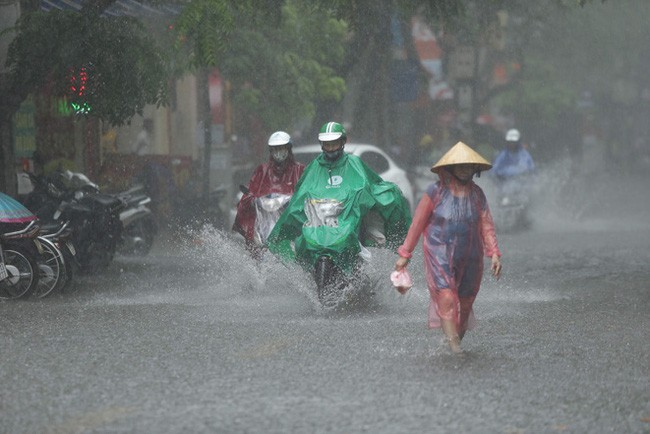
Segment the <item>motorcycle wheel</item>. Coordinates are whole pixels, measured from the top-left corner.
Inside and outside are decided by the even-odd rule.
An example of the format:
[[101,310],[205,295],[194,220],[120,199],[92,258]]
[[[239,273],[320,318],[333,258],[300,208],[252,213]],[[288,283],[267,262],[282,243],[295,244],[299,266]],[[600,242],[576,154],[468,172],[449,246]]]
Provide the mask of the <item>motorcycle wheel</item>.
[[146,220],[142,220],[136,223],[129,231],[129,236],[140,238],[140,241],[134,244],[132,253],[137,256],[146,256],[150,251],[154,243],[155,225],[151,218]]
[[54,290],[58,288],[58,283],[64,273],[64,263],[62,255],[58,248],[51,242],[45,239],[39,239],[43,251],[38,261],[37,268],[39,272],[39,276],[38,283],[31,294],[38,298],[43,298],[51,294]]
[[326,256],[320,256],[315,264],[314,277],[317,288],[317,293],[320,303],[325,307],[335,307],[339,302],[340,290],[343,285],[341,278],[339,269],[337,268],[332,259]]
[[17,250],[9,249],[4,249],[5,263],[9,276],[0,282],[0,299],[15,299],[28,296],[35,287],[38,281],[37,266],[36,261],[26,254]]
[[58,289],[62,292],[68,293],[73,292],[76,287],[75,285],[71,285],[75,273],[75,269],[76,265],[74,256],[66,245],[64,245],[60,248],[62,253],[64,262],[64,272],[61,277],[60,281],[58,285]]

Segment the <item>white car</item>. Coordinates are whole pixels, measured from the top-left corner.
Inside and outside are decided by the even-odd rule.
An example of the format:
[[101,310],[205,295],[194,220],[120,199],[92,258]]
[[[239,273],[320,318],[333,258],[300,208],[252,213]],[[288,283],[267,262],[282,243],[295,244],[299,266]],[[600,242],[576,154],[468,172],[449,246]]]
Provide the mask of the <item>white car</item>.
[[[414,198],[412,186],[404,170],[397,165],[388,154],[375,145],[367,144],[347,143],[344,148],[346,152],[357,156],[386,181],[395,183],[400,189],[409,204],[411,211],[414,209]],[[293,152],[295,159],[307,165],[317,157],[322,152],[320,144],[293,147]]]

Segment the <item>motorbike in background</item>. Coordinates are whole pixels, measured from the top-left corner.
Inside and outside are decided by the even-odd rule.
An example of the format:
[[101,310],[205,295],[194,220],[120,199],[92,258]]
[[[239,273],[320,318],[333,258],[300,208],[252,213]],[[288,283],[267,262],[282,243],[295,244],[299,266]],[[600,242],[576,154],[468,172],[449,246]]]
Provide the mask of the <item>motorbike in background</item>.
[[518,175],[509,177],[500,177],[496,178],[497,197],[497,206],[493,211],[495,224],[498,229],[505,232],[526,229],[530,227],[531,223],[529,213],[529,209],[531,202],[531,175]]

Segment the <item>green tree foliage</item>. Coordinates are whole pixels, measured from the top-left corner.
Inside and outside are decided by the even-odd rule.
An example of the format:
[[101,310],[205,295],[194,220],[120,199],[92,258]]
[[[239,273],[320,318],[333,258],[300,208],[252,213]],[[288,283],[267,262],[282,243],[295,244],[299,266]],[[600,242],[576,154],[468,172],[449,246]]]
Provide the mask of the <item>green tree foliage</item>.
[[319,101],[340,101],[345,91],[344,79],[336,74],[344,55],[344,40],[347,30],[345,23],[304,2],[289,0],[281,9],[280,19],[254,23],[245,20],[237,25],[220,67],[225,76],[232,81],[234,104],[245,112],[255,114],[268,129],[286,128],[298,121],[312,117]]
[[396,134],[396,128],[386,128],[396,117],[395,108],[391,98],[391,86],[393,61],[391,24],[394,17],[401,20],[405,38],[408,45],[408,25],[411,15],[417,12],[432,18],[450,20],[463,12],[465,0],[314,0],[312,1],[349,24],[349,33],[346,44],[346,55],[340,71],[346,82],[347,91],[341,107],[330,107],[321,108],[321,122],[334,115],[353,125],[354,136],[359,139],[372,141],[383,147],[389,147],[397,141],[409,140]]
[[578,95],[577,89],[558,79],[560,75],[554,66],[538,58],[528,58],[525,69],[518,78],[517,84],[495,97],[495,104],[500,107],[502,112],[516,114],[516,120],[520,128],[529,131],[539,128],[549,128],[560,115],[573,108]]
[[[127,17],[101,17],[95,14],[59,11],[39,12],[24,14],[17,24],[17,32],[8,52],[9,82],[14,91],[23,95],[49,87],[55,95],[66,96],[70,102],[91,108],[86,114],[105,119],[114,124],[122,124],[141,111],[146,104],[161,104],[165,98],[167,68],[155,42],[142,24],[138,20]],[[82,72],[86,74],[85,81],[81,82],[79,76]]]
[[[175,25],[171,40],[157,38],[135,18],[99,16],[115,0],[88,0],[82,12],[25,12],[17,24],[15,38],[10,47],[7,76],[0,79],[0,97],[3,101],[0,118],[4,130],[10,128],[12,116],[22,100],[30,93],[46,87],[78,104],[85,103],[91,108],[90,115],[118,124],[126,122],[146,105],[164,103],[167,85],[174,72],[218,66],[234,84],[234,99],[243,111],[257,114],[268,128],[280,128],[313,115],[319,106],[340,100],[347,90],[359,97],[352,99],[355,126],[365,125],[379,137],[389,137],[380,128],[388,118],[389,104],[390,18],[396,14],[404,19],[416,11],[440,22],[457,37],[480,42],[485,23],[489,23],[498,7],[515,12],[533,22],[545,14],[542,5],[551,4],[568,7],[599,5],[600,0],[436,0],[194,0],[182,3],[184,8]],[[548,87],[544,93],[530,83],[516,91],[524,101],[531,101],[531,111],[536,112],[540,106],[524,95],[541,98],[549,103],[564,104],[564,98],[550,98]],[[87,73],[86,91],[79,100],[70,92],[71,76],[83,70]],[[12,168],[10,134],[0,134],[5,172]],[[371,82],[372,88],[346,89],[346,82],[358,83]],[[608,80],[589,75],[591,81]],[[626,28],[626,23],[617,23],[618,28]],[[616,54],[626,50],[619,45]],[[539,33],[536,26],[529,34]],[[602,29],[611,27],[603,21]]]
[[345,90],[344,80],[335,73],[345,55],[343,42],[347,31],[345,23],[332,17],[328,12],[307,2],[295,0],[240,1],[222,0],[192,0],[184,9],[174,24],[176,49],[174,60],[179,71],[195,70],[206,67],[218,67],[226,79],[231,82],[234,107],[242,118],[249,119],[252,114],[261,121],[267,129],[284,128],[313,115],[319,101],[340,100]]
[[[585,10],[591,6],[601,4],[603,0],[541,0],[537,1],[519,0],[314,0],[348,22],[350,26],[351,34],[347,47],[347,59],[342,70],[350,91],[345,100],[353,107],[345,111],[355,127],[355,133],[366,136],[385,146],[400,137],[391,137],[391,132],[382,130],[385,120],[392,119],[390,99],[387,94],[390,83],[388,76],[390,69],[385,67],[391,60],[390,17],[399,17],[407,24],[409,17],[416,13],[425,16],[435,29],[444,30],[445,38],[442,42],[445,55],[449,56],[457,46],[463,45],[478,48],[488,48],[490,37],[499,31],[498,11],[506,11],[510,17],[509,24],[513,30],[513,38],[504,52],[498,54],[498,59],[515,62],[521,66],[521,73],[512,75],[508,84],[494,87],[489,84],[492,63],[497,57],[492,57],[489,51],[482,53],[482,65],[475,85],[476,99],[473,116],[489,105],[493,98],[504,92],[510,92],[499,100],[509,109],[517,94],[521,103],[530,104],[524,111],[544,116],[540,121],[547,124],[554,119],[555,114],[562,111],[573,92],[567,92],[566,84],[548,85],[560,70],[554,67],[542,69],[551,76],[545,77],[537,71],[528,71],[528,56],[531,44],[544,26],[564,11]],[[364,86],[366,81],[372,81],[373,87]]]
[[176,21],[174,26],[177,36],[175,43],[177,54],[184,54],[183,59],[187,67],[194,69],[204,67],[217,67],[222,54],[230,41],[230,36],[235,26],[235,20],[236,12],[232,2],[227,0],[193,0],[183,10],[180,16]]

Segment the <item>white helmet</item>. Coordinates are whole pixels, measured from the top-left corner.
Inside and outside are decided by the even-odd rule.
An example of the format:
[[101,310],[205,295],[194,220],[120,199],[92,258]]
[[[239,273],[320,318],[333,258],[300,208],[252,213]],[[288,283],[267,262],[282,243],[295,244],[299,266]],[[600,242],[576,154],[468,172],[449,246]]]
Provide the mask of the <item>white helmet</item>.
[[520,132],[516,129],[511,129],[507,131],[506,135],[505,140],[509,142],[517,142],[520,140],[521,136]]
[[283,131],[277,131],[270,136],[268,141],[268,145],[272,147],[277,146],[282,146],[286,145],[291,144],[291,139],[289,134]]

